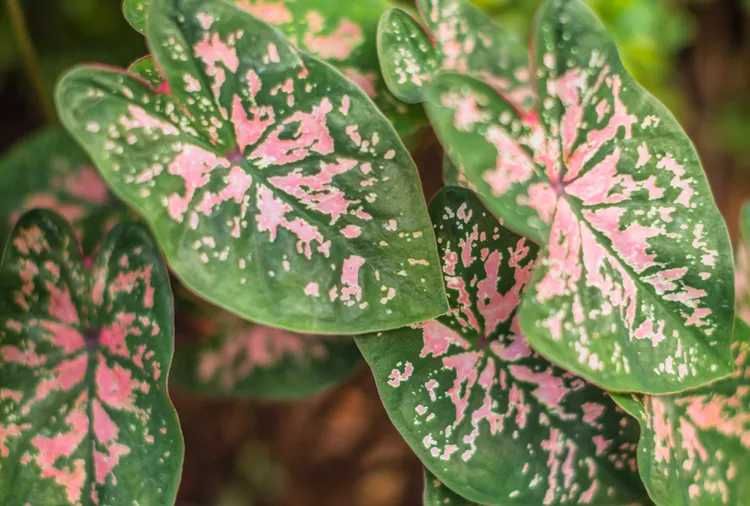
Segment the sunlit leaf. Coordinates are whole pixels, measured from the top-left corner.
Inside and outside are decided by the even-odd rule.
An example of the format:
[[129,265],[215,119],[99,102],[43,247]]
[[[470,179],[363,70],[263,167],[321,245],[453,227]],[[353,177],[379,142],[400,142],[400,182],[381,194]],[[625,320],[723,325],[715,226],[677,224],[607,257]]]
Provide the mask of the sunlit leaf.
[[247,322],[228,313],[200,302],[178,297],[179,318],[183,320],[177,331],[178,342],[183,341],[176,351],[171,379],[184,388],[207,394],[257,398],[290,399],[308,396],[348,378],[361,364],[361,356],[352,338],[343,336],[329,337],[293,333]]
[[111,194],[86,154],[66,132],[56,129],[50,129],[35,134],[21,141],[0,159],[0,245],[4,243],[13,226],[23,213],[33,208],[47,208],[55,211],[72,223],[86,255],[90,255],[99,244],[107,232],[122,216],[122,207]]
[[[420,108],[407,106],[396,99],[389,91],[382,77],[378,63],[376,41],[378,19],[382,13],[394,4],[388,0],[368,0],[364,2],[343,2],[332,0],[232,0],[237,6],[262,20],[279,28],[299,50],[335,65],[343,74],[361,87],[370,97],[391,122],[409,148],[418,142],[426,120]],[[151,0],[126,0],[124,6],[125,16],[137,30],[144,32],[147,11]]]
[[617,402],[640,421],[642,433],[638,453],[639,470],[650,495],[658,505],[681,506],[717,506],[750,504],[750,386],[750,326],[737,319],[733,347],[736,368],[732,377],[714,383],[705,387],[670,396],[613,396]]
[[128,73],[92,67],[75,68],[60,81],[57,100],[63,122],[91,154],[110,186],[151,224],[173,270],[189,288],[222,307],[256,322],[307,333],[350,334],[392,328],[434,317],[446,310],[435,245],[416,169],[395,132],[365,94],[328,65],[295,50],[279,32],[226,0],[207,3],[199,0],[158,0],[152,4],[146,29],[150,47],[166,77],[169,93],[159,93]]
[[452,314],[394,331],[359,337],[356,341],[373,370],[378,389],[392,421],[428,469],[455,492],[473,501],[505,505],[556,504],[584,504],[631,505],[646,497],[635,468],[637,424],[617,408],[606,393],[548,362],[530,348],[518,327],[516,309],[523,290],[530,280],[538,247],[501,226],[469,190],[446,187],[433,200],[429,208],[435,225]]
[[460,496],[448,488],[427,469],[425,468],[424,472],[425,476],[425,484],[423,500],[424,506],[480,506],[478,503],[470,501]]
[[0,499],[1,504],[44,506],[114,504],[170,505],[174,502],[183,456],[183,444],[177,417],[167,395],[167,380],[173,347],[172,302],[167,273],[159,253],[145,229],[135,224],[118,225],[107,237],[90,267],[85,267],[71,227],[49,210],[35,210],[21,217],[7,245],[0,274]]
[[425,28],[407,13],[399,9],[394,9],[385,14],[381,20],[378,31],[378,52],[386,83],[396,96],[409,103],[423,102],[423,86],[432,80],[440,70],[448,70],[474,76],[493,86],[517,107],[526,110],[531,106],[531,98],[527,53],[525,47],[508,34],[479,9],[465,0],[416,0]]
[[726,376],[732,372],[730,340],[733,317],[733,273],[729,238],[693,146],[671,114],[643,90],[623,69],[615,47],[594,15],[579,1],[550,0],[541,8],[535,30],[537,111],[520,114],[489,86],[469,77],[445,73],[427,89],[427,110],[449,154],[505,225],[544,246],[541,262],[522,304],[520,323],[533,347],[557,364],[607,389],[651,393],[676,392]]

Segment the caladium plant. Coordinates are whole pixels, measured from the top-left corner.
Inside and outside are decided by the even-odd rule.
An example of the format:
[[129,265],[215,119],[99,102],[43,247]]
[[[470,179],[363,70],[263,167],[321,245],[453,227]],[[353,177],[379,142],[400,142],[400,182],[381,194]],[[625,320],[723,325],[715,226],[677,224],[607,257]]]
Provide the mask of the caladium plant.
[[84,254],[91,255],[107,233],[124,215],[124,210],[111,193],[86,154],[65,131],[58,129],[50,129],[36,133],[20,142],[0,160],[0,241],[4,241],[17,221],[24,212],[34,208],[46,208],[56,211],[73,225],[77,236],[81,242]]
[[105,179],[125,202],[136,208],[151,225],[172,269],[191,290],[247,319],[291,330],[343,334],[391,328],[432,317],[445,311],[444,292],[438,270],[434,240],[414,165],[398,136],[363,91],[327,64],[298,51],[280,33],[229,1],[155,0],[149,8],[145,35],[166,80],[170,93],[160,92],[129,73],[94,67],[77,68],[61,79],[57,95],[62,121],[95,160]]
[[731,251],[727,230],[716,207],[695,150],[673,116],[634,81],[623,68],[613,43],[595,16],[580,1],[552,0],[545,2],[537,16],[531,60],[535,70],[535,108],[527,113],[519,110],[491,87],[467,75],[443,74],[429,84],[426,93],[428,114],[449,154],[505,225],[545,248],[520,310],[520,324],[534,348],[557,364],[609,390],[666,393],[684,390],[727,376],[732,370],[730,343],[733,315],[733,277]]
[[166,269],[147,231],[141,225],[121,224],[113,229],[88,267],[84,264],[73,230],[61,217],[48,210],[36,210],[22,216],[10,237],[0,269],[0,492],[3,504],[68,505],[119,504],[171,504],[175,497],[183,455],[183,444],[177,417],[168,397],[166,381],[173,350],[172,300]]
[[518,327],[517,309],[522,291],[530,280],[538,247],[503,227],[468,189],[445,188],[434,198],[429,207],[435,227],[448,294],[452,313],[411,327],[358,338],[358,343],[372,370],[385,406],[393,422],[429,470],[454,491],[473,501],[507,505],[590,503],[595,504],[628,505],[646,498],[635,468],[636,423],[616,407],[606,393],[554,365],[532,350]]
[[[750,269],[744,241],[739,244],[735,277],[729,240],[694,149],[675,119],[627,74],[605,29],[579,0],[544,0],[534,25],[530,52],[467,0],[415,0],[420,20],[386,0],[358,3],[323,0],[125,0],[124,15],[146,38],[151,53],[124,70],[94,65],[75,68],[61,79],[56,96],[62,122],[81,149],[63,132],[49,131],[21,144],[0,162],[0,236],[14,227],[0,269],[0,503],[37,505],[174,504],[183,451],[179,425],[167,392],[175,330],[179,340],[171,375],[182,388],[196,393],[284,401],[314,394],[349,377],[365,357],[391,420],[425,466],[425,506],[603,505],[716,506],[750,504],[746,467],[750,464],[750,330],[737,316],[748,318]],[[404,145],[425,122],[424,109],[444,148],[444,187],[427,207],[414,163]],[[120,223],[126,216],[108,188],[141,216],[146,224]],[[175,274],[176,314],[162,253]],[[750,238],[750,210],[741,227]]]
[[740,505],[750,503],[750,482],[747,478],[747,470],[750,465],[750,327],[739,319],[736,324],[733,346],[736,369],[731,377],[705,387],[669,396],[615,395],[614,400],[639,420],[642,430],[638,454],[639,470],[651,497],[659,504],[678,506],[698,505],[705,506]]
[[242,320],[231,314],[197,300],[188,294],[181,294],[176,297],[181,314],[177,313],[182,322],[177,329],[177,340],[182,342],[176,351],[171,379],[183,388],[204,394],[253,398],[288,400],[309,396],[346,379],[361,365],[361,357],[352,338],[345,336],[324,336],[300,334],[256,324]]
[[[376,47],[377,22],[383,12],[394,5],[388,0],[369,0],[364,3],[342,2],[327,0],[233,0],[238,7],[280,29],[299,50],[333,64],[347,77],[360,86],[386,116],[408,146],[417,146],[427,119],[419,108],[411,107],[401,102],[389,92],[379,68]],[[124,16],[137,31],[145,32],[146,18],[152,0],[124,0]]]

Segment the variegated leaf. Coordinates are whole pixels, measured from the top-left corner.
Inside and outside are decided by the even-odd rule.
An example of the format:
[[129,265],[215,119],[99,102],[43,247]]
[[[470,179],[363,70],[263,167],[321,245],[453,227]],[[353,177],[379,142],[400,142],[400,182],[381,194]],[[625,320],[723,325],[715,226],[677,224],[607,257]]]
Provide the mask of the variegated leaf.
[[451,490],[433,475],[426,467],[424,470],[425,489],[424,487],[423,502],[423,506],[482,506],[477,503],[470,501],[460,496]]
[[158,92],[128,73],[90,67],[74,69],[60,81],[57,101],[63,121],[90,153],[111,187],[150,222],[173,270],[191,290],[245,318],[277,327],[312,333],[348,334],[396,327],[442,314],[446,308],[433,236],[416,169],[398,136],[364,93],[327,64],[299,52],[276,30],[226,0],[154,0],[147,23],[148,42],[168,82],[169,94]]
[[157,249],[143,226],[131,224],[118,225],[106,238],[90,268],[85,268],[72,229],[62,218],[48,210],[35,210],[21,217],[7,245],[0,274],[0,500],[1,504],[45,506],[115,504],[169,505],[174,503],[183,456],[183,444],[177,416],[167,395],[167,380],[173,347],[172,301],[167,273]]
[[378,52],[386,83],[396,96],[409,103],[422,102],[424,85],[432,80],[440,70],[448,70],[474,76],[493,86],[519,109],[528,110],[532,104],[526,48],[492,21],[489,17],[467,0],[417,0],[417,5],[421,14],[426,30],[407,13],[399,9],[394,9],[385,14],[381,20],[378,31]]
[[429,207],[436,229],[452,314],[402,329],[357,338],[357,342],[373,371],[379,391],[392,421],[429,470],[454,491],[472,501],[506,505],[552,504],[589,504],[628,505],[640,502],[645,496],[635,468],[637,424],[614,405],[606,393],[555,366],[532,350],[518,328],[516,310],[521,294],[530,279],[538,247],[501,226],[469,190],[447,187],[437,195]]
[[34,208],[45,208],[53,210],[65,217],[73,226],[87,256],[92,254],[106,234],[123,215],[123,208],[111,194],[86,154],[66,132],[60,129],[49,129],[34,134],[18,143],[0,159],[0,244],[4,242],[18,219],[24,212]]
[[736,367],[733,376],[699,389],[668,396],[615,395],[614,399],[626,410],[635,416],[641,424],[641,436],[638,453],[639,470],[650,495],[659,506],[721,506],[750,504],[750,327],[738,318],[736,323],[733,346]]
[[750,253],[749,249],[750,241],[750,202],[746,202],[743,206],[740,219],[740,229],[741,235],[736,252],[735,281],[736,305],[737,316],[742,319],[745,323],[750,324]]
[[294,399],[314,394],[349,377],[361,364],[361,356],[352,338],[343,336],[329,337],[294,333],[251,323],[185,295],[177,297],[178,317],[182,322],[177,332],[178,347],[175,356],[171,379],[186,389],[208,394],[271,399]]
[[535,26],[537,112],[522,114],[487,85],[464,75],[446,74],[434,81],[428,91],[427,111],[455,164],[464,168],[467,179],[475,185],[489,207],[511,229],[546,247],[521,309],[521,325],[533,347],[559,365],[609,390],[666,393],[692,388],[731,374],[730,330],[733,322],[733,277],[730,241],[694,148],[672,115],[641,88],[623,69],[615,47],[602,25],[579,0],[548,0],[542,7]]
[[[408,147],[416,146],[426,125],[426,119],[421,108],[407,106],[396,99],[389,91],[384,81],[378,64],[376,40],[378,20],[381,14],[394,4],[389,0],[370,0],[358,3],[323,0],[233,0],[237,6],[262,20],[279,28],[297,48],[306,53],[327,61],[337,67],[343,74],[361,87],[370,97],[391,122]],[[141,32],[145,32],[145,22],[151,0],[125,0],[124,12],[131,25]]]

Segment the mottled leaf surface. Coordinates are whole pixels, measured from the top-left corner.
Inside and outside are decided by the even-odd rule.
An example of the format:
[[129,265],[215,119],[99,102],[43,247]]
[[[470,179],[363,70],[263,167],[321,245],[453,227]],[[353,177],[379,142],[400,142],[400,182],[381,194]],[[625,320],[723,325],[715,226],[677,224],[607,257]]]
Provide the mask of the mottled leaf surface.
[[482,506],[477,503],[470,501],[460,496],[451,490],[432,474],[429,470],[425,468],[424,473],[425,486],[424,490],[423,501],[423,506]]
[[735,327],[733,349],[735,356],[735,372],[731,377],[701,388],[670,396],[631,396],[617,395],[613,398],[625,409],[636,417],[642,426],[638,454],[639,470],[650,495],[658,505],[681,506],[717,506],[750,504],[750,327],[739,319]]
[[623,413],[604,392],[555,366],[532,350],[518,328],[516,309],[522,292],[530,279],[538,247],[501,226],[471,191],[459,188],[445,188],[430,204],[452,311],[450,315],[394,331],[360,337],[356,340],[373,371],[381,397],[392,421],[429,470],[454,491],[473,501],[507,505],[552,504],[590,504],[631,505],[646,497],[635,468],[637,432],[636,422]]
[[228,1],[158,0],[151,5],[146,32],[150,47],[167,80],[169,93],[161,93],[128,73],[90,67],[77,68],[64,76],[57,91],[62,121],[89,151],[112,188],[150,222],[174,272],[192,290],[220,306],[258,323],[309,333],[348,334],[398,327],[443,313],[446,308],[433,236],[415,165],[393,129],[361,90],[325,63],[298,52],[279,32]]
[[206,394],[269,399],[294,399],[314,394],[347,378],[362,364],[361,356],[352,338],[344,336],[331,337],[293,333],[256,324],[242,320],[229,313],[187,297],[177,297],[179,318],[183,324],[177,330],[178,345],[170,379],[184,388]]
[[173,347],[172,302],[167,273],[157,249],[143,226],[131,224],[117,225],[105,240],[90,267],[85,268],[72,229],[62,218],[48,210],[35,210],[21,217],[7,244],[0,273],[0,503],[11,505],[168,505],[174,503],[183,456],[183,444],[176,413],[167,395],[167,380]]
[[[346,76],[362,88],[391,122],[410,148],[419,141],[419,135],[426,123],[422,109],[401,104],[390,92],[384,81],[378,64],[376,40],[378,18],[394,4],[387,0],[369,0],[365,2],[343,2],[327,0],[233,0],[237,6],[262,20],[279,28],[297,48],[306,53],[324,60],[334,65]],[[146,16],[151,0],[126,0],[124,6],[125,16],[137,30],[144,32]]]
[[0,159],[0,243],[4,244],[15,223],[24,212],[34,208],[45,208],[53,210],[68,220],[74,227],[76,235],[82,243],[84,253],[89,256],[100,243],[106,233],[122,216],[123,208],[111,194],[89,158],[70,135],[60,129],[49,129],[34,134],[20,141]]
[[453,71],[474,76],[493,86],[514,105],[527,111],[532,105],[532,95],[529,83],[528,59],[525,47],[492,21],[486,14],[466,0],[417,0],[417,5],[421,14],[424,28],[405,11],[394,9],[385,14],[381,20],[378,31],[378,52],[383,73],[387,84],[396,96],[409,103],[418,103],[424,100],[424,86],[436,76],[439,70]]
[[580,1],[547,0],[537,17],[534,38],[538,110],[522,114],[488,85],[466,76],[445,73],[428,89],[428,113],[453,161],[476,187],[490,209],[512,229],[544,247],[541,261],[521,307],[521,325],[534,348],[557,364],[609,390],[666,393],[692,388],[731,374],[730,332],[733,320],[733,273],[729,238],[693,146],[671,114],[636,83],[623,68],[613,43],[594,15]]

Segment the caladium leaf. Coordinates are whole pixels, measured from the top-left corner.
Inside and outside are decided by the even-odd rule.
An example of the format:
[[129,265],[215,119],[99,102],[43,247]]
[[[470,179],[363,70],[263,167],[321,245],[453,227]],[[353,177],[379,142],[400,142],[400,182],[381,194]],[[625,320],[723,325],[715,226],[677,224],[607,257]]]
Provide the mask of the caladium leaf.
[[528,58],[526,48],[492,21],[486,14],[466,0],[416,0],[426,29],[407,13],[399,9],[393,9],[384,15],[378,28],[378,52],[383,73],[390,90],[398,97],[408,103],[418,103],[424,101],[424,86],[436,76],[440,70],[448,70],[475,76],[493,86],[519,109],[528,110],[532,104],[532,95],[529,80]]
[[72,229],[62,218],[48,210],[35,210],[21,217],[6,247],[0,274],[0,500],[3,504],[64,505],[127,504],[174,504],[183,456],[183,442],[176,413],[167,395],[167,381],[173,346],[172,300],[168,277],[159,252],[142,225],[119,224],[104,241],[90,268],[85,268]]
[[361,365],[361,356],[352,338],[343,336],[329,337],[294,333],[251,323],[240,319],[227,312],[188,297],[178,297],[179,317],[184,323],[177,331],[177,342],[183,341],[176,352],[171,379],[184,388],[207,394],[270,399],[294,399],[314,394],[347,378]]
[[750,244],[750,202],[746,202],[743,206],[740,219],[740,225],[741,237],[737,246],[736,257],[735,283],[736,303],[737,316],[742,319],[745,323],[750,324],[750,251],[747,249]]
[[641,424],[641,435],[638,454],[639,470],[651,497],[659,505],[682,506],[716,506],[750,504],[750,481],[747,476],[750,465],[750,327],[740,320],[736,321],[733,346],[736,367],[732,377],[714,383],[705,387],[669,396],[615,395],[614,399],[626,410],[635,416]]
[[580,1],[548,0],[542,7],[535,26],[537,112],[520,113],[489,86],[467,76],[446,74],[434,81],[428,90],[427,112],[452,159],[476,187],[490,209],[512,229],[544,247],[543,257],[521,308],[521,326],[534,348],[557,364],[605,388],[658,394],[681,391],[731,374],[730,338],[733,319],[733,274],[729,238],[693,146],[671,114],[643,90],[623,69],[614,44],[593,14]]
[[49,129],[34,134],[18,143],[0,159],[0,243],[3,244],[16,222],[24,212],[34,208],[45,208],[53,210],[65,217],[74,227],[77,236],[82,244],[84,253],[90,256],[106,234],[123,215],[123,208],[111,194],[86,154],[66,132],[60,129]]
[[157,0],[150,6],[146,35],[159,67],[167,78],[169,93],[159,93],[131,74],[86,66],[69,72],[59,83],[58,100],[62,121],[90,153],[110,186],[151,224],[173,270],[191,290],[245,318],[276,327],[309,333],[348,334],[392,328],[433,317],[447,310],[436,251],[416,168],[395,132],[362,91],[327,64],[296,51],[280,33],[227,0],[208,3],[197,0]]
[[378,389],[391,419],[426,467],[451,489],[469,500],[504,505],[554,504],[586,504],[631,505],[646,497],[635,468],[637,424],[616,406],[606,393],[553,365],[532,350],[518,328],[516,310],[522,291],[530,279],[538,247],[501,226],[471,191],[459,188],[444,188],[434,199],[429,208],[435,225],[452,313],[434,320],[388,332],[359,337],[357,341],[374,374]]
[[482,506],[477,503],[470,501],[462,497],[451,490],[432,474],[429,470],[425,468],[425,486],[423,498],[423,502],[424,506]]
[[[426,123],[423,111],[419,108],[407,106],[396,99],[389,91],[381,74],[378,62],[376,40],[378,20],[381,14],[394,4],[388,0],[369,0],[363,3],[342,2],[327,0],[233,0],[237,6],[262,20],[279,28],[297,48],[306,53],[324,60],[336,66],[343,74],[361,87],[370,97],[391,122],[410,148],[419,141],[421,132]],[[125,0],[124,7],[125,16],[138,31],[144,32],[150,0]]]

